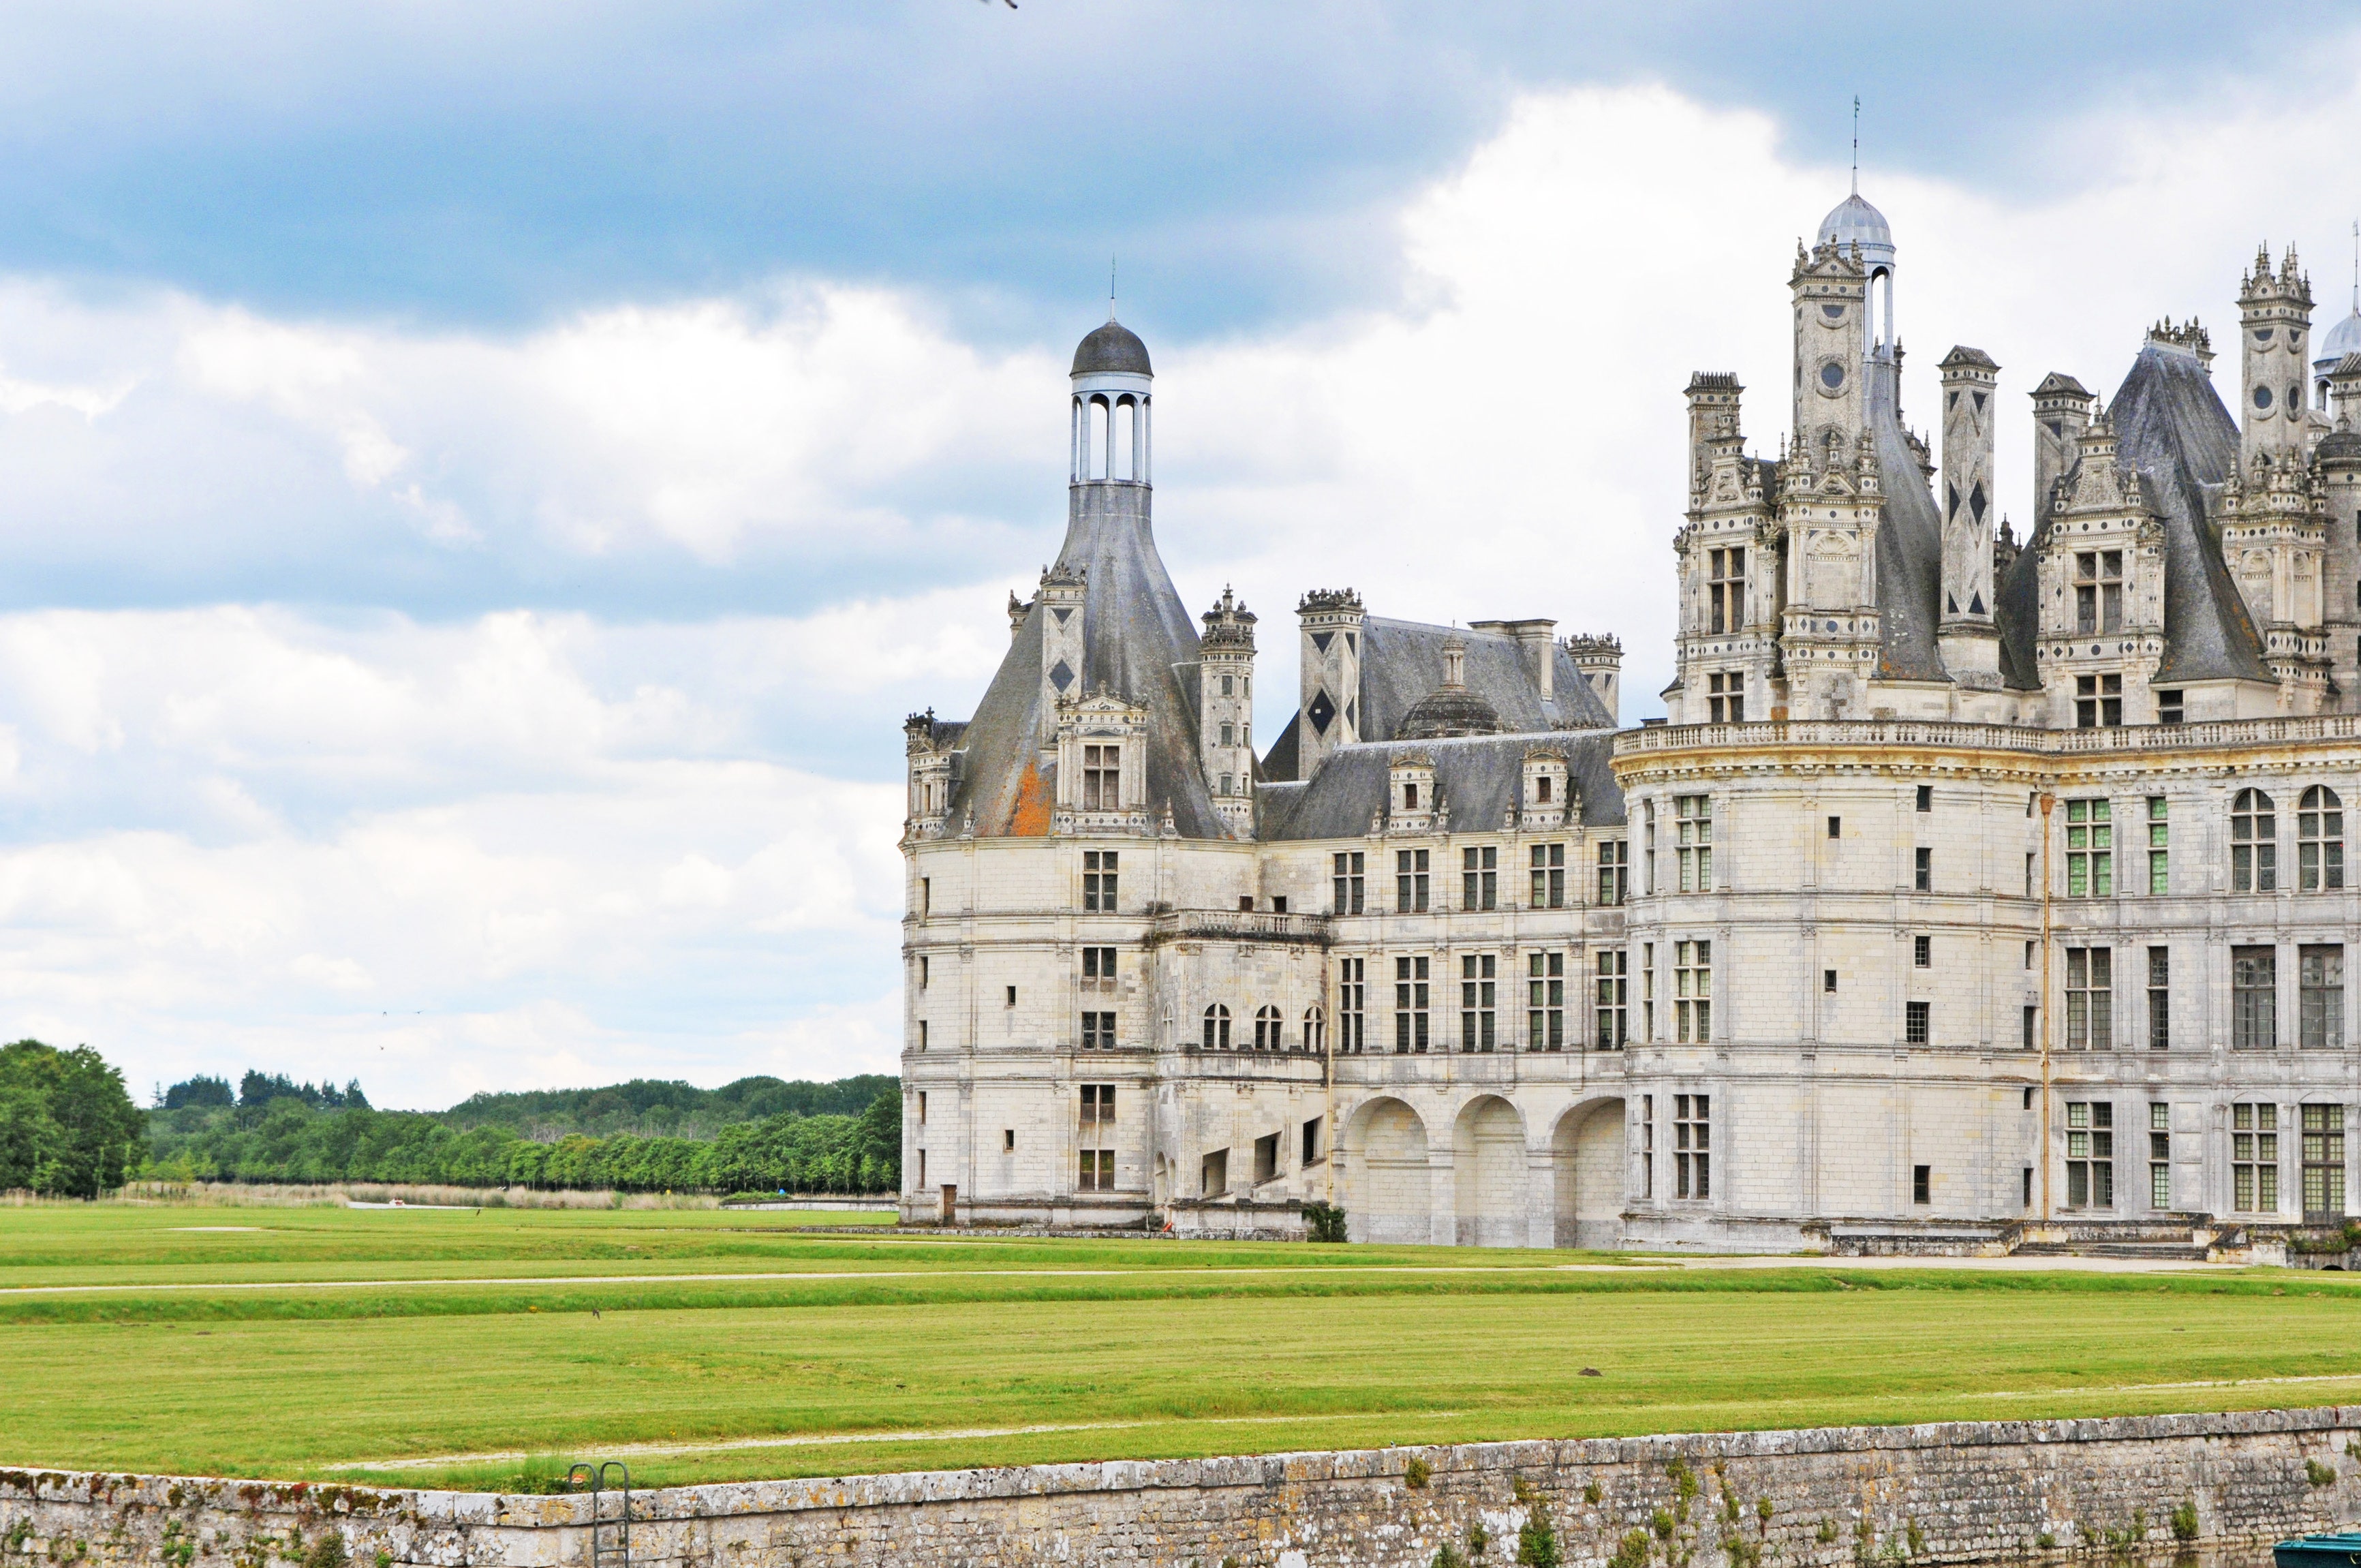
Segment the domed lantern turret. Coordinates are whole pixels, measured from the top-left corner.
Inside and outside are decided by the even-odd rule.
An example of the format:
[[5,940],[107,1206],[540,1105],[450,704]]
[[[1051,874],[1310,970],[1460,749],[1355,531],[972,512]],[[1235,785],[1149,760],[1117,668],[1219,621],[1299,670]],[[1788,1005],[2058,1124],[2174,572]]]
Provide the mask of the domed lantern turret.
[[1899,341],[1894,330],[1893,290],[1896,253],[1887,219],[1856,190],[1825,216],[1817,233],[1817,245],[1833,245],[1849,253],[1857,253],[1866,273],[1874,322],[1865,345],[1872,351],[1889,349]]
[[1152,430],[1151,412],[1152,369],[1147,347],[1139,337],[1115,319],[1112,310],[1108,321],[1087,334],[1077,347],[1071,368],[1071,484],[1149,484],[1151,475]]

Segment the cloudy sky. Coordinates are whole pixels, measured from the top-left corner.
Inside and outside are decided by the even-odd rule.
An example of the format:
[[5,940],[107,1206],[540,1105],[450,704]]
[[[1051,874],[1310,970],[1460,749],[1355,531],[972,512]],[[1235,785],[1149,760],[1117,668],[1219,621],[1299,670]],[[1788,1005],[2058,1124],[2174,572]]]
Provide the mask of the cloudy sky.
[[[2350,309],[2361,131],[2361,29],[2349,11],[2183,5],[1248,5],[1203,0],[340,5],[27,0],[0,10],[0,975],[7,1035],[98,1046],[142,1089],[199,1070],[359,1078],[379,1104],[440,1106],[482,1087],[892,1070],[896,1041],[900,717],[966,713],[1006,641],[1002,605],[1054,552],[1063,520],[1064,360],[1104,310],[1109,257],[1159,368],[1159,538],[1184,598],[1199,606],[1231,583],[1264,614],[1270,691],[1293,688],[1287,611],[1305,587],[1354,585],[1378,611],[1433,620],[1543,616],[1624,639],[1628,723],[1669,677],[1669,540],[1680,519],[1681,386],[1699,367],[1741,374],[1754,442],[1775,448],[1792,247],[1846,191],[1850,97],[1862,97],[1862,189],[1894,221],[1909,407],[1927,424],[1935,363],[1953,342],[1991,351],[2018,395],[2055,367],[2110,391],[2149,320],[2198,314],[2219,333],[2257,244],[2300,247],[2329,323]],[[2004,494],[2028,491],[2029,419],[2001,444]]]

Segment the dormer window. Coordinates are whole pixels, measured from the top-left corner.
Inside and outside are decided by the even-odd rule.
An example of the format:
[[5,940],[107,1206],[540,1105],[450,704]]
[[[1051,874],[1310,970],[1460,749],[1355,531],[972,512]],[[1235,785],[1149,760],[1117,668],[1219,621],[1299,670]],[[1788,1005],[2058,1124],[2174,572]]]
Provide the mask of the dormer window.
[[1117,744],[1086,744],[1083,748],[1083,792],[1082,809],[1113,811],[1121,808],[1120,772],[1121,746]]
[[2076,555],[2076,625],[2078,633],[2112,632],[2121,630],[2123,592],[2123,551],[2081,552]]
[[1416,782],[1407,782],[1402,785],[1403,795],[1403,803],[1405,809],[1413,810],[1418,809],[1420,786]]
[[1746,549],[1742,548],[1714,549],[1708,552],[1709,631],[1718,634],[1737,630],[1742,619]]
[[1709,721],[1715,723],[1744,723],[1744,674],[1740,672],[1712,674],[1708,677],[1708,707]]
[[1537,789],[1536,799],[1539,804],[1552,804],[1554,781],[1546,774],[1543,774],[1536,780]]
[[2077,675],[2077,728],[2120,727],[2124,721],[2122,674]]

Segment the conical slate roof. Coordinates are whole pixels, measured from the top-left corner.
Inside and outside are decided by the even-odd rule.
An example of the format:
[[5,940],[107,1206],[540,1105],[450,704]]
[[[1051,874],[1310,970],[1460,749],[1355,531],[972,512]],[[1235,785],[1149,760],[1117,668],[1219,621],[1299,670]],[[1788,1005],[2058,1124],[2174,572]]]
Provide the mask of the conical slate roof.
[[[1093,695],[1104,691],[1147,707],[1146,788],[1150,821],[1159,826],[1169,807],[1174,830],[1185,838],[1227,838],[1198,762],[1196,665],[1199,635],[1154,547],[1145,486],[1087,484],[1071,489],[1070,523],[1056,567],[1084,574],[1083,656],[1079,692]],[[1043,628],[1049,611],[1035,603],[966,729],[964,759],[946,831],[992,837],[1045,836],[1056,791],[1056,760],[1044,709]]]
[[[2195,354],[2151,340],[2142,348],[2106,411],[2115,429],[2117,466],[2139,472],[2142,494],[2158,513],[2165,533],[2165,654],[2155,679],[2160,683],[2226,679],[2270,681],[2257,634],[2224,565],[2218,529],[2207,510],[2207,496],[2225,481],[2239,458],[2239,428],[2219,397],[2202,361]],[[2004,671],[2012,685],[2029,688],[2037,684],[2038,560],[2052,526],[2045,514],[2000,588]]]

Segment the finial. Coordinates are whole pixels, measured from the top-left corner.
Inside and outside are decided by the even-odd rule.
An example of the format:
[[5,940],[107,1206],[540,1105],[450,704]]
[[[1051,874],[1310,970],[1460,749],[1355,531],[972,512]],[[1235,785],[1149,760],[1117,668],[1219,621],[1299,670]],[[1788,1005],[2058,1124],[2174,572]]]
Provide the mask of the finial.
[[1859,130],[1861,100],[1857,93],[1853,99],[1852,159],[1851,179],[1851,195],[1858,197],[1859,142]]
[[1116,258],[1111,253],[1110,263],[1110,308],[1109,320],[1111,323],[1116,322]]
[[2355,256],[2353,305],[2354,313],[2361,315],[2361,220],[2356,220],[2353,225],[2355,243]]

